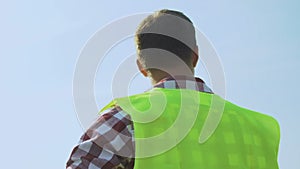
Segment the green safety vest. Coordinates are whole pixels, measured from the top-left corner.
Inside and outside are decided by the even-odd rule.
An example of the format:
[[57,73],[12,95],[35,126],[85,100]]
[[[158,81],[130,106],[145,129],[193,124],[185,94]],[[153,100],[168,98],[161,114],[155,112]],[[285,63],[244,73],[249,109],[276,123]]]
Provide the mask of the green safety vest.
[[122,98],[115,99],[102,110],[118,105],[127,113],[131,116],[134,125],[135,151],[135,169],[278,169],[277,159],[280,136],[279,126],[276,120],[269,116],[240,107],[227,101],[216,95],[187,89],[171,89],[155,88],[150,91],[145,93]]

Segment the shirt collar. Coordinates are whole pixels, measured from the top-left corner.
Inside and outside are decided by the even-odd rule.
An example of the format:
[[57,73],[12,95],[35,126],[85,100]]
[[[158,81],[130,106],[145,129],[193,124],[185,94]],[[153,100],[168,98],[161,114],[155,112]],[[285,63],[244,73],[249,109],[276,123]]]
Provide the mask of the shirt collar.
[[153,88],[159,88],[178,89],[187,89],[194,90],[202,92],[211,93],[213,93],[211,89],[207,86],[203,80],[197,77],[178,76],[174,77],[168,77],[164,78],[154,85]]

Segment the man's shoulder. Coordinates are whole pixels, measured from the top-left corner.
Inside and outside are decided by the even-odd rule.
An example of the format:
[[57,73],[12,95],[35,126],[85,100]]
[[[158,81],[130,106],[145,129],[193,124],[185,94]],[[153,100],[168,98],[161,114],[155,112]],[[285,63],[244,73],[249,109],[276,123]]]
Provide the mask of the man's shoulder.
[[261,129],[269,129],[276,130],[276,132],[279,132],[279,124],[277,120],[273,117],[270,115],[260,112],[234,104],[228,101],[226,101],[225,115],[226,117],[236,119],[240,123],[244,123],[252,126],[256,126],[260,128]]
[[110,123],[114,123],[116,121],[123,121],[125,123],[130,123],[131,120],[130,115],[125,112],[118,106],[114,106],[114,107],[109,108],[101,112],[100,116],[98,117],[98,121],[105,121]]

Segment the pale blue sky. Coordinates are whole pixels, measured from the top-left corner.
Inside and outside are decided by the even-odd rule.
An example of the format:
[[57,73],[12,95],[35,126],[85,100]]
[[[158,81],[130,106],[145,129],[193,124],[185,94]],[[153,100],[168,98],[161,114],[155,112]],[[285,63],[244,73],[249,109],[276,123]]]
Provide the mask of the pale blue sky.
[[[156,1],[118,1],[114,0],[106,1],[69,1],[50,0],[40,1],[35,0],[23,1],[0,1],[0,47],[0,112],[2,116],[0,125],[1,139],[1,168],[48,169],[63,168],[72,149],[83,132],[77,119],[75,110],[73,106],[72,87],[73,74],[78,55],[85,43],[95,32],[108,23],[119,18],[137,13],[151,12],[159,9],[166,8],[181,10],[191,18],[198,29],[202,31],[208,37],[215,47],[220,57],[224,69],[226,81],[226,99],[242,106],[274,116],[279,122],[281,126],[281,141],[279,159],[280,167],[284,169],[300,169],[300,162],[299,109],[299,86],[300,46],[300,3],[296,0],[289,0],[285,1],[271,0],[260,1],[256,0],[243,1],[230,0],[224,1],[220,0],[204,1],[189,0],[181,1],[174,0]],[[108,102],[110,84],[98,78],[105,78],[103,71],[111,72],[115,70],[104,70],[100,68],[97,75],[95,95],[100,108]],[[128,39],[109,54],[116,55],[120,58],[125,57],[132,53],[134,48],[132,39]],[[145,78],[138,76],[132,83],[131,93],[136,93],[147,89],[150,85]],[[203,77],[209,83],[208,75],[200,68],[197,74]],[[135,89],[139,82],[144,86]]]

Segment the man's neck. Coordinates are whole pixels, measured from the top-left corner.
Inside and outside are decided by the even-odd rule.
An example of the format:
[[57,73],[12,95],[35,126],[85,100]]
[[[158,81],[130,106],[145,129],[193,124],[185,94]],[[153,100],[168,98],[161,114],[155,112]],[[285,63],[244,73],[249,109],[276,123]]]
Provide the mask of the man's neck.
[[[183,73],[179,75],[171,75],[163,71],[158,70],[154,70],[150,72],[149,76],[151,80],[152,84],[153,85],[157,84],[159,82],[163,79],[169,77],[171,77],[175,79],[176,80],[178,76],[180,78],[184,76],[185,77],[190,78],[188,77],[193,78],[194,78],[194,69],[192,69],[191,72],[185,73]],[[174,72],[176,72],[175,70]]]

